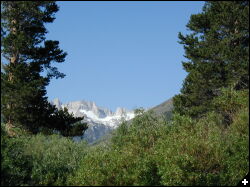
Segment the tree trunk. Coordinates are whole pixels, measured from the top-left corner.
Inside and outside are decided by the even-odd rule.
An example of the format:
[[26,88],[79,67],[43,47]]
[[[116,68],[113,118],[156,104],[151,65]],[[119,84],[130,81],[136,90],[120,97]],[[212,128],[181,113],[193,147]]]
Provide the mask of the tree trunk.
[[[12,57],[10,57],[10,61],[9,64],[10,66],[15,64],[18,63],[18,51],[14,45],[13,46],[13,50]],[[17,34],[17,30],[15,24],[17,23],[16,19],[14,19],[10,22],[13,24],[11,29],[11,33],[15,35]],[[12,128],[13,126],[13,121],[11,117],[11,115],[9,115],[7,125],[8,123],[8,129]],[[13,82],[14,76],[12,72],[10,71],[8,76],[8,80],[9,82]],[[13,110],[13,104],[8,102],[7,107],[10,111]]]

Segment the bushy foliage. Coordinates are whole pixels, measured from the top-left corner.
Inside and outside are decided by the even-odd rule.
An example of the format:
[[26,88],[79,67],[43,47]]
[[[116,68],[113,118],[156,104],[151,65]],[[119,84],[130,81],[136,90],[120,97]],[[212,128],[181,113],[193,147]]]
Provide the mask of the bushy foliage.
[[115,147],[119,148],[128,144],[127,147],[134,146],[140,147],[141,151],[143,151],[152,147],[161,133],[160,128],[164,127],[167,123],[163,118],[155,116],[153,112],[145,112],[142,110],[138,110],[136,113],[136,117],[130,122],[132,123],[122,123],[114,134],[112,140],[114,148]]
[[15,132],[15,137],[11,137],[3,130],[1,134],[2,164],[1,170],[3,178],[1,182],[2,185],[108,185],[116,186],[127,185],[212,185],[236,185],[249,171],[248,163],[249,151],[249,127],[248,104],[240,102],[244,100],[245,94],[239,93],[235,93],[238,97],[239,108],[232,113],[232,123],[229,125],[225,125],[224,116],[216,111],[209,112],[200,119],[193,119],[189,116],[174,114],[171,122],[165,120],[157,117],[151,113],[147,112],[139,111],[134,119],[129,122],[123,122],[113,134],[109,143],[104,145],[88,146],[83,142],[77,143],[67,138],[57,135],[33,135],[17,136],[19,131]]
[[[249,136],[248,132],[249,128],[249,120],[247,103],[242,104],[241,109],[236,107],[247,97],[242,98],[238,97],[238,101],[234,100],[236,104],[232,116],[232,123],[229,127],[225,127],[225,123],[223,115],[213,112],[208,113],[202,118],[198,120],[193,120],[188,116],[182,116],[177,113],[174,117],[172,130],[165,134],[158,143],[155,150],[158,155],[156,157],[158,161],[159,172],[162,177],[161,185],[236,185],[248,172]],[[237,95],[242,95],[242,93],[234,93]]]
[[67,138],[61,137],[57,135],[46,136],[39,134],[39,135],[31,137],[28,143],[25,148],[25,153],[32,157],[33,162],[32,163],[32,168],[31,179],[33,184],[46,185],[64,185],[68,174],[77,168],[79,160],[84,156],[85,152],[85,147],[86,147],[84,142],[76,143],[71,140]]
[[31,157],[28,156],[24,154],[24,147],[25,139],[21,137],[17,138],[9,138],[5,128],[5,125],[1,124],[1,186],[13,186],[26,184],[30,180],[32,164]]
[[78,166],[79,162],[84,155],[86,150],[86,143],[84,142],[78,143],[74,142],[68,138],[62,137],[58,135],[50,135],[45,136],[41,134],[36,135],[22,136],[9,137],[5,130],[3,125],[1,135],[1,174],[2,176],[1,185],[64,185],[69,173],[73,172]]
[[90,150],[80,163],[80,167],[74,174],[69,177],[68,185],[168,185],[235,185],[248,173],[248,115],[247,111],[248,107],[244,106],[233,114],[232,123],[229,127],[224,125],[223,115],[216,112],[208,112],[203,118],[195,120],[188,116],[184,116],[179,114],[175,114],[171,123],[167,123],[149,113],[139,112],[131,123],[124,123],[117,129],[112,138],[111,143],[108,147],[100,147]]
[[84,158],[80,164],[82,166],[74,175],[69,178],[69,185],[110,185],[114,186],[133,185],[157,185],[159,181],[156,168],[154,163],[152,163],[153,160],[149,157],[153,156],[140,153],[141,154],[135,154],[133,148],[125,150],[109,150],[103,151],[102,149],[98,149],[90,153]]
[[68,183],[70,185],[142,185],[154,185],[159,184],[159,176],[157,172],[156,164],[152,158],[152,149],[158,137],[160,137],[161,131],[158,129],[165,126],[165,121],[162,120],[149,113],[143,113],[143,110],[138,110],[136,118],[130,123],[123,122],[116,131],[115,131],[111,140],[111,144],[106,148],[102,147],[98,147],[90,151],[85,158],[81,161],[80,166],[76,173],[69,178]]
[[[222,94],[220,98],[216,99],[216,102],[220,101],[221,104],[217,103],[221,110],[223,110],[222,103],[225,108],[231,111],[231,124],[226,127],[224,117],[221,113],[215,112],[209,112],[204,117],[197,120],[193,120],[188,116],[183,116],[176,114],[172,123],[171,130],[163,136],[157,144],[156,149],[159,172],[162,177],[161,185],[236,185],[249,171],[249,163],[248,159],[249,153],[249,128],[248,101],[247,103],[248,97],[243,91],[234,92],[234,96],[230,103],[226,94]],[[234,102],[234,106],[230,105]]]
[[219,96],[215,97],[212,102],[213,110],[219,113],[223,116],[223,118],[225,125],[228,125],[232,123],[232,119],[236,112],[240,109],[249,106],[249,96],[248,98],[249,93],[249,89],[245,89],[243,90],[237,91],[229,87],[227,88],[221,88],[220,91],[221,92]]
[[228,158],[224,160],[227,173],[228,183],[228,185],[231,180],[231,184],[235,184],[236,186],[236,181],[239,180],[249,172],[249,108],[246,108],[242,109],[235,115],[233,123],[230,126],[227,133],[228,137],[226,144],[226,158]]

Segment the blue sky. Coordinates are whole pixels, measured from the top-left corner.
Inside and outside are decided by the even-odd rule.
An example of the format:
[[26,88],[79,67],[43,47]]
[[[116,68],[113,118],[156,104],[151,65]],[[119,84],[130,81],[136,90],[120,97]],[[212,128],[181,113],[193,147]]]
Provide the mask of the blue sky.
[[178,43],[178,32],[187,33],[186,25],[188,22],[191,14],[196,14],[201,12],[204,1],[156,1],[110,2],[112,1],[104,2],[59,1],[60,10],[56,14],[56,20],[51,24],[47,25],[48,30],[47,39],[59,40],[60,44],[60,48],[69,53],[64,63],[56,65],[60,71],[66,74],[66,77],[62,79],[53,79],[47,89],[47,95],[50,100],[58,98],[64,103],[79,100],[95,101],[98,106],[106,107],[115,110],[118,106],[130,109],[141,107],[147,108],[155,106],[163,102],[179,93],[183,82],[187,74],[182,67],[181,61],[185,61],[183,46]]

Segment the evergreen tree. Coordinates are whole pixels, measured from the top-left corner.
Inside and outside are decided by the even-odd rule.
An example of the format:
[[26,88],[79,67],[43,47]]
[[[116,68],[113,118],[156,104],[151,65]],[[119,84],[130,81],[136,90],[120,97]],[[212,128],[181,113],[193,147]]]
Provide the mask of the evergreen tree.
[[[73,126],[71,124],[81,120],[84,118],[75,118],[66,111],[59,110],[47,101],[46,92],[46,87],[52,78],[63,78],[65,75],[59,72],[57,68],[52,66],[52,62],[63,63],[67,54],[59,48],[59,41],[45,40],[45,35],[47,31],[45,27],[45,23],[52,23],[55,19],[54,15],[59,9],[54,1],[3,1],[1,4],[1,52],[3,56],[7,61],[3,66],[3,72],[1,72],[1,84],[2,88],[1,92],[2,110],[4,118],[10,126],[15,125],[22,126],[34,133],[39,132],[40,127],[44,127],[68,132],[72,130],[68,128]],[[87,125],[82,123],[82,127],[77,129],[85,130]],[[70,133],[63,132],[64,135]],[[46,75],[41,76],[42,73]]]
[[191,16],[187,27],[191,32],[185,36],[180,33],[179,34],[180,43],[184,45],[185,52],[185,56],[189,61],[183,62],[183,67],[188,73],[181,90],[181,94],[174,97],[174,110],[179,113],[189,115],[193,117],[198,117],[202,115],[213,108],[211,103],[212,99],[220,94],[220,89],[223,87],[229,87],[236,90],[246,89],[249,88],[249,5],[249,1],[210,1],[205,3],[202,12]]

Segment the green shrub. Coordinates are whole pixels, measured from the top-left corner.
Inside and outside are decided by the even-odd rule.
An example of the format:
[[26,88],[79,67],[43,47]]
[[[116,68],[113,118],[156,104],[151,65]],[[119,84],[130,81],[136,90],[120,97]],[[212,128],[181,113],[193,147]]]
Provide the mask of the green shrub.
[[198,185],[235,185],[247,174],[248,170],[248,114],[238,110],[238,113],[234,116],[232,125],[227,129],[222,127],[222,116],[213,112],[209,113],[203,118],[197,121],[193,121],[189,118],[184,116],[175,116],[174,126],[171,127],[171,131],[160,139],[155,149],[156,161],[161,177],[161,185],[189,185],[193,186]]
[[86,143],[84,142],[76,143],[69,139],[58,135],[54,135],[46,136],[41,134],[33,135],[21,135],[17,134],[13,137],[9,137],[5,130],[4,125],[1,125],[1,173],[2,177],[1,181],[1,185],[7,186],[26,185],[64,185],[69,174],[73,172],[78,166],[80,161],[85,154],[86,148]]
[[212,102],[216,112],[220,113],[224,118],[224,124],[227,125],[231,124],[233,120],[233,116],[235,115],[237,111],[241,109],[241,108],[248,107],[249,99],[248,95],[249,95],[249,89],[237,91],[230,88],[223,88],[221,89],[221,93],[217,98],[216,96]]
[[32,167],[32,158],[24,153],[24,148],[27,141],[24,137],[9,137],[5,129],[5,125],[1,123],[1,186],[10,186],[23,185],[27,184],[30,180],[31,173]]
[[244,108],[246,109],[241,109],[234,117],[234,121],[228,129],[227,134],[227,141],[225,142],[226,158],[224,161],[225,163],[225,170],[226,168],[225,174],[228,178],[224,179],[229,181],[228,183],[233,185],[237,185],[237,181],[240,181],[249,171],[249,113],[248,108]]
[[151,155],[143,154],[135,154],[132,148],[127,147],[128,149],[120,151],[121,150],[108,150],[96,149],[89,152],[85,158],[80,162],[80,167],[75,174],[70,177],[69,176],[68,185],[78,185],[76,186],[85,185],[97,185],[114,186],[137,185],[152,185],[159,184],[159,175],[157,174],[157,170],[156,165],[152,159]]
[[212,124],[211,125],[199,123],[194,125],[188,121],[186,123],[182,124],[177,128],[173,128],[171,132],[160,141],[159,142],[156,149],[159,172],[162,176],[162,185],[211,185],[218,184],[217,178],[217,174],[220,168],[220,163],[222,160],[221,156],[220,132],[218,127]]
[[32,136],[29,140],[29,142],[25,148],[25,153],[32,157],[33,162],[32,163],[32,167],[31,180],[33,185],[64,185],[67,177],[71,172],[77,168],[78,163],[85,153],[85,146],[86,148],[85,142],[78,143],[74,142],[68,138],[63,137],[58,135],[45,136],[41,134],[35,135],[37,136]]
[[152,150],[161,132],[159,128],[164,126],[162,120],[153,116],[152,114],[140,112],[135,119],[134,119],[129,123],[122,123],[114,133],[112,138],[110,147],[106,149],[100,147],[91,150],[81,162],[80,167],[75,174],[70,177],[68,181],[68,185],[113,185],[117,186],[124,185],[154,185],[159,184],[160,178],[155,162],[153,158]]
[[138,108],[138,112],[136,117],[129,123],[124,122],[121,126],[118,127],[112,138],[113,146],[123,147],[127,144],[131,144],[135,145],[143,151],[147,149],[149,149],[154,146],[155,143],[160,136],[161,132],[159,129],[163,127],[167,124],[165,120],[164,119],[160,117],[156,117],[153,112],[148,112],[143,113],[141,109],[139,110]]

